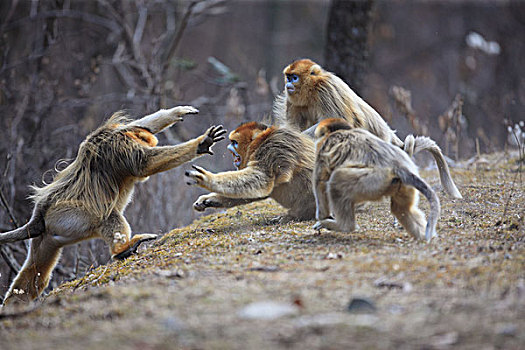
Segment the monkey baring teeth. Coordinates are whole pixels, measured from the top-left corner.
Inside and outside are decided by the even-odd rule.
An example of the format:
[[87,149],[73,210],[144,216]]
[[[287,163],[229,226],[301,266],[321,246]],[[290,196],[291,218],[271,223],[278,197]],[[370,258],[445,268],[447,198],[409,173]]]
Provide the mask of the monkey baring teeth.
[[238,144],[236,141],[232,141],[230,145],[228,145],[227,149],[231,152],[234,157],[234,159],[233,163],[236,168],[239,169],[240,164],[241,166],[242,159],[238,152],[237,153]]

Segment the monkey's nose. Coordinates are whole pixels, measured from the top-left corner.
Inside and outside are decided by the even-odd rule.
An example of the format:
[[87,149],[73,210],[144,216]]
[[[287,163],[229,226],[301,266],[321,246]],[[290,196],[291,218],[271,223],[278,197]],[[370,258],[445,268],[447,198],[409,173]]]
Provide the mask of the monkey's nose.
[[295,92],[295,87],[292,83],[288,82],[285,86],[288,93],[292,93]]

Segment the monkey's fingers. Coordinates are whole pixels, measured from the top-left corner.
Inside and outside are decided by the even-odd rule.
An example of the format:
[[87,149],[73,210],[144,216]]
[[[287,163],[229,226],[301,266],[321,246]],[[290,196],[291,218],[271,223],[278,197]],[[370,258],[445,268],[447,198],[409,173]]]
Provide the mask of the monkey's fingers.
[[186,170],[185,175],[188,179],[186,180],[186,184],[191,186],[192,185],[197,185],[203,181],[203,175],[195,171],[187,171]]
[[191,178],[186,180],[186,184],[190,186],[197,185],[198,183],[199,182],[195,181],[196,180]]
[[312,229],[319,231],[323,228],[323,226],[321,222],[319,221],[317,221],[312,227]]
[[226,133],[228,131],[221,125],[217,125],[219,126],[213,126],[208,129],[206,133],[208,136],[213,138],[216,136],[220,136]]
[[178,106],[169,110],[170,113],[174,113],[178,115],[195,114],[199,113],[199,110],[196,108],[192,106]]
[[207,202],[207,200],[200,201],[202,200],[198,199],[193,205],[194,210],[202,212],[203,211],[208,207]]
[[192,165],[192,169],[193,168],[197,171],[202,174],[205,174],[207,171],[203,168],[196,165]]

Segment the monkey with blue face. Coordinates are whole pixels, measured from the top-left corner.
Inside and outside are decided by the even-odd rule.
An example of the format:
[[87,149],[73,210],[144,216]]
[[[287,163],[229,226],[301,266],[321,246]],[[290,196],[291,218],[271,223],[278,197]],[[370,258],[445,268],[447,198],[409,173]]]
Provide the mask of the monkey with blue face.
[[285,88],[282,94],[275,99],[273,111],[277,123],[285,127],[299,131],[313,137],[317,123],[326,118],[341,118],[347,121],[351,128],[361,128],[366,130],[383,140],[404,150],[411,156],[425,149],[431,153],[438,167],[441,182],[446,192],[454,198],[463,198],[453,181],[447,164],[439,146],[432,139],[422,136],[415,137],[409,134],[404,142],[398,137],[376,110],[360,97],[340,78],[334,74],[325,70],[318,64],[308,59],[302,59],[292,63],[283,70]]
[[282,217],[282,221],[295,220],[309,220],[315,218],[315,205],[311,180],[314,158],[314,145],[312,139],[298,132],[284,128],[269,126],[256,122],[248,122],[241,125],[229,134],[230,144],[228,148],[233,156],[233,163],[237,170],[223,172],[215,174],[201,167],[195,166],[185,173],[188,185],[196,185],[213,192],[200,196],[193,206],[196,211],[203,211],[207,208],[227,208],[268,198],[272,198],[289,211]]

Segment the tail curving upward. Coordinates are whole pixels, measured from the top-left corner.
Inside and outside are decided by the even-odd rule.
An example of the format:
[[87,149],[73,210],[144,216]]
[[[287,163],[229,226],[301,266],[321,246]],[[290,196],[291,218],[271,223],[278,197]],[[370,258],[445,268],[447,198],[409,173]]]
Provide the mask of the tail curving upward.
[[463,198],[452,179],[448,165],[440,148],[435,141],[428,137],[424,136],[420,136],[414,137],[413,135],[409,135],[405,138],[404,145],[404,149],[411,157],[421,151],[426,150],[431,153],[438,167],[440,179],[441,183],[448,194],[454,198],[460,199]]

